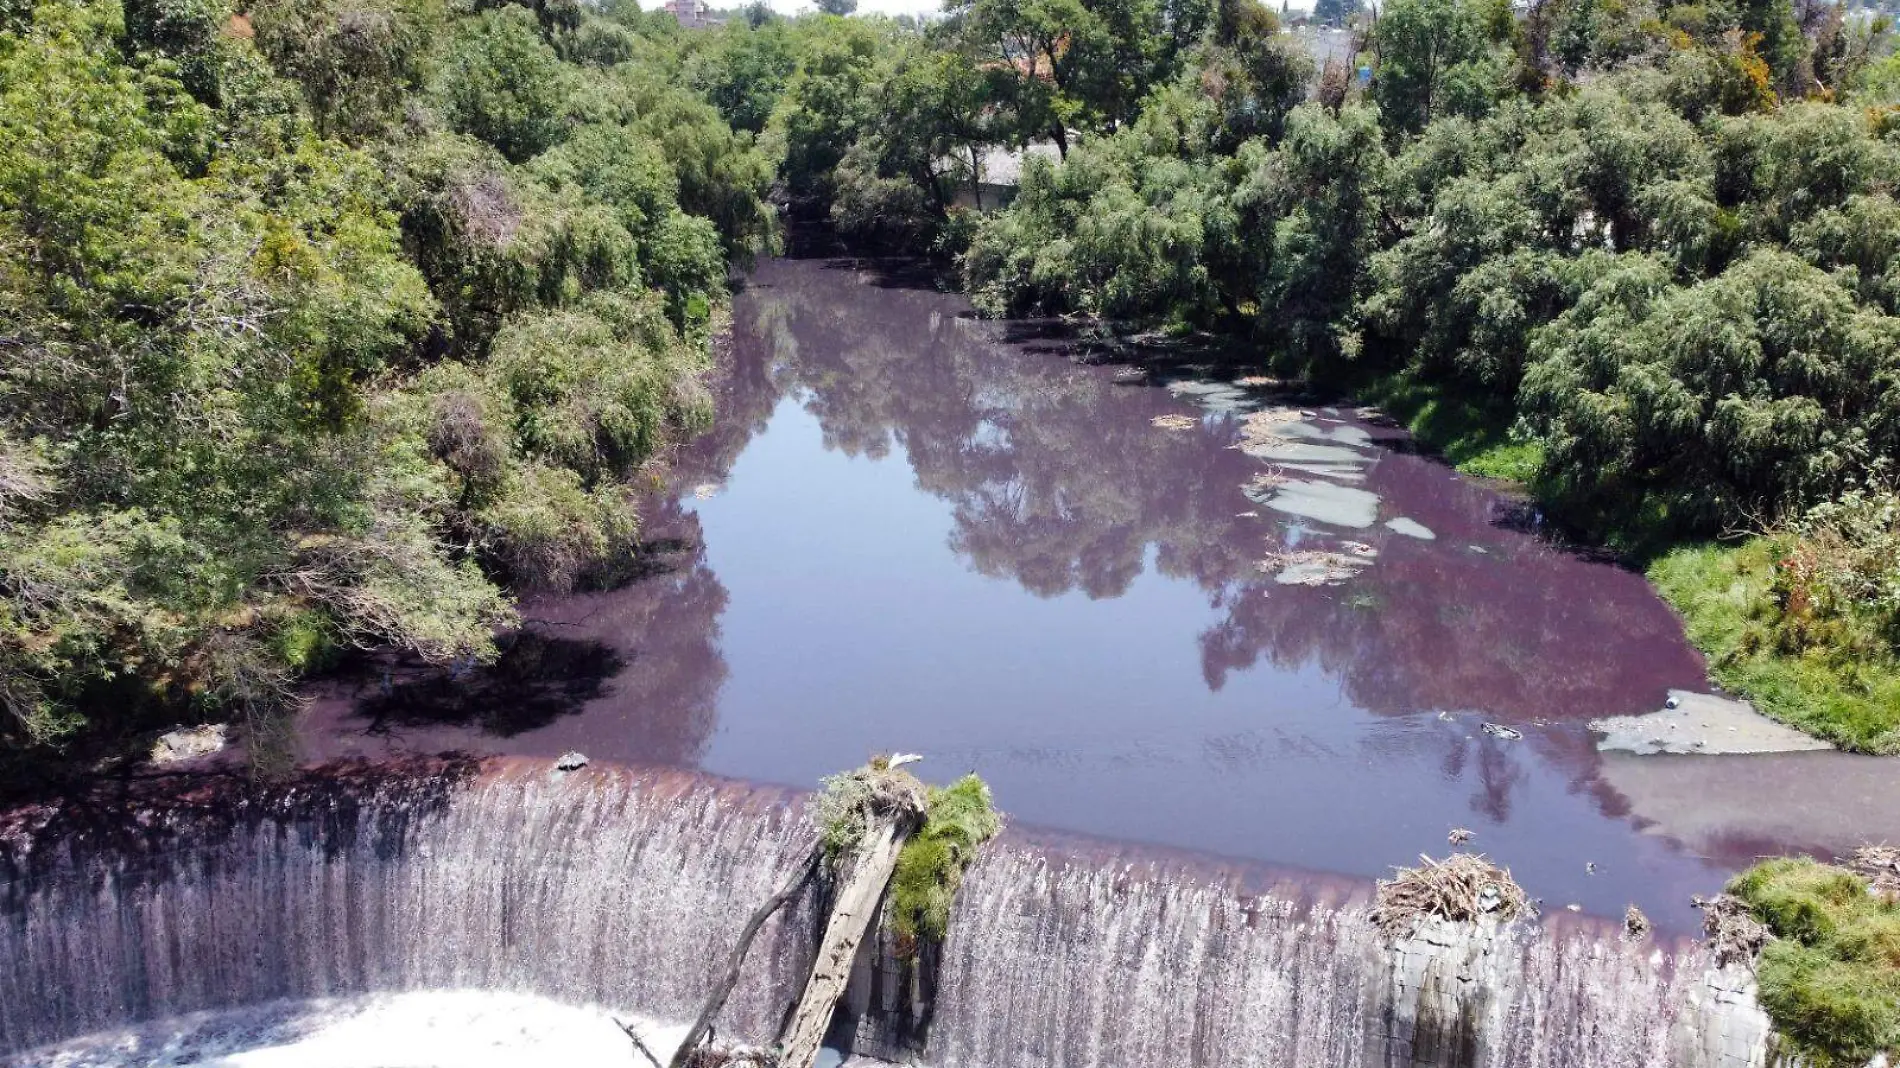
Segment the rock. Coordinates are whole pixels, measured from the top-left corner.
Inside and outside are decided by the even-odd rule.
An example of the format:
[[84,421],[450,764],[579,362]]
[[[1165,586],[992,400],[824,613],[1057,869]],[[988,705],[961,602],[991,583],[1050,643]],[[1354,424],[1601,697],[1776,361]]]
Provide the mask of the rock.
[[555,768],[560,771],[567,772],[577,770],[589,764],[589,757],[577,751],[568,751],[560,756],[555,763]]
[[174,729],[160,736],[153,745],[148,758],[155,765],[164,766],[178,763],[219,751],[228,743],[228,727],[224,724],[204,724],[196,727]]

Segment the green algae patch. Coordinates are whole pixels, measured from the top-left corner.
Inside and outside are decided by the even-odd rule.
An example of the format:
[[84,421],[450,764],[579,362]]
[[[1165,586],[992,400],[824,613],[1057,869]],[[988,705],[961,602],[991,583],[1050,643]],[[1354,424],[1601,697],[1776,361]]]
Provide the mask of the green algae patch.
[[1816,1068],[1863,1065],[1879,1054],[1900,1055],[1900,896],[1875,892],[1861,874],[1803,858],[1777,858],[1760,864],[1732,880],[1727,891],[1747,903],[1774,936],[1762,949],[1757,968],[1760,1001],[1781,1034]]
[[903,845],[890,886],[889,905],[892,928],[900,953],[912,954],[920,941],[941,942],[946,932],[951,908],[965,868],[974,860],[979,847],[1001,831],[1002,818],[993,805],[990,789],[977,775],[970,774],[943,788],[932,787],[929,792],[928,811],[923,827]]

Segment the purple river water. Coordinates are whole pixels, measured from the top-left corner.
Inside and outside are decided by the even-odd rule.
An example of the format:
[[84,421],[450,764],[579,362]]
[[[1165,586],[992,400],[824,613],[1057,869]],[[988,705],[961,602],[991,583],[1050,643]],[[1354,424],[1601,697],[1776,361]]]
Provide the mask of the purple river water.
[[[1831,753],[1748,757],[1645,757],[1598,753],[1588,720],[1657,709],[1670,688],[1707,689],[1703,662],[1640,575],[1552,544],[1526,506],[1421,454],[1373,413],[1275,396],[1265,385],[1190,366],[1146,371],[1092,359],[1046,330],[975,320],[962,300],[860,261],[810,259],[763,262],[735,303],[731,348],[716,376],[717,424],[676,458],[673,482],[646,510],[651,550],[637,575],[609,589],[525,601],[526,626],[493,667],[451,672],[404,664],[374,664],[322,684],[301,732],[310,759],[455,750],[695,768],[735,778],[804,787],[877,751],[920,751],[928,778],[980,771],[1016,824],[1246,862],[1374,878],[1425,853],[1443,855],[1451,829],[1464,828],[1552,911],[1617,916],[1633,901],[1667,930],[1694,927],[1689,901],[1762,853],[1900,837],[1900,788],[1885,764]],[[1298,552],[1351,557],[1340,581],[1304,585]],[[1248,434],[1248,415],[1282,411],[1271,439]]]

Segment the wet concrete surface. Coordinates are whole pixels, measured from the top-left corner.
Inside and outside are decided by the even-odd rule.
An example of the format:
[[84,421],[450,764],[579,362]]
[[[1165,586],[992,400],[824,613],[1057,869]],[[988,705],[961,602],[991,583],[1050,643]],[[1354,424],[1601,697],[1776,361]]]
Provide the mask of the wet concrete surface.
[[1590,720],[1655,711],[1670,689],[1706,689],[1702,660],[1640,575],[1551,543],[1527,505],[1420,454],[1377,413],[1280,395],[1227,371],[1106,361],[1044,326],[977,322],[961,299],[864,261],[807,259],[763,262],[736,301],[731,359],[714,380],[718,423],[677,457],[673,489],[646,508],[651,552],[613,588],[524,601],[525,627],[495,666],[444,670],[393,662],[361,664],[316,686],[301,738],[309,759],[447,750],[671,764],[803,787],[880,749],[924,752],[927,778],[982,772],[1004,808],[1027,823],[1108,838],[1367,877],[1447,848],[1446,833],[1461,826],[1551,909],[1617,917],[1633,901],[1667,930],[1696,924],[1687,902],[1766,850],[1900,836],[1900,775],[1830,773],[1855,758],[1819,752],[1785,773],[1812,794],[1797,816],[1757,788],[1759,758],[1702,757],[1692,780],[1598,753]]

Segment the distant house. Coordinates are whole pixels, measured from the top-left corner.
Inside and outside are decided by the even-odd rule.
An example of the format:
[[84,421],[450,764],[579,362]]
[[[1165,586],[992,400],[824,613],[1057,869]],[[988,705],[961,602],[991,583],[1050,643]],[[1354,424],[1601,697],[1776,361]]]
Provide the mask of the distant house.
[[959,206],[984,210],[993,210],[1007,205],[1014,197],[1019,186],[1025,157],[1031,155],[1041,156],[1053,161],[1059,158],[1057,147],[1052,142],[1038,142],[1021,149],[993,146],[984,151],[978,183],[970,182],[970,161],[966,158],[945,161],[945,169],[959,176],[954,203]]
[[665,0],[663,7],[666,12],[674,16],[680,25],[685,28],[707,28],[721,25],[723,20],[713,16],[711,6],[704,0]]

